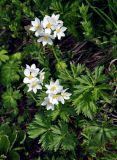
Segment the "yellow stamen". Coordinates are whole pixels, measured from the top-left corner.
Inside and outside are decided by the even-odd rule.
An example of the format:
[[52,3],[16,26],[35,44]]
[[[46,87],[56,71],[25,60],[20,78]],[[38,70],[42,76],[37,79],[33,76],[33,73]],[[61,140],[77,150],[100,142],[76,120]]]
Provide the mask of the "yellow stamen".
[[40,29],[40,25],[38,24],[36,24],[35,27],[36,29]]
[[59,33],[61,32],[61,29],[59,29],[55,30]]
[[33,85],[32,86],[33,88],[37,86],[38,85],[37,82],[35,82],[31,84]]
[[44,36],[44,38],[47,42],[48,39],[48,36]]
[[56,90],[56,86],[52,86],[51,91],[52,91]]
[[54,95],[52,96],[53,98],[54,99],[58,98],[58,95]]
[[30,76],[27,77],[31,80],[33,77],[31,74]]
[[48,28],[51,28],[52,25],[49,23],[45,26]]

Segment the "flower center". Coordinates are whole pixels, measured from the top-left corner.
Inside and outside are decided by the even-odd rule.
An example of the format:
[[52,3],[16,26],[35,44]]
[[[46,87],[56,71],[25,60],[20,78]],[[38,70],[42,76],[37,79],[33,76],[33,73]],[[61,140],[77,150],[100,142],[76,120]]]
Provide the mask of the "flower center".
[[53,98],[54,99],[58,98],[58,95],[54,95],[52,96]]
[[50,27],[52,26],[49,22],[46,27],[48,28],[52,28]]
[[32,85],[33,88],[37,86],[39,84],[37,82],[33,82]]
[[28,78],[31,80],[33,77],[31,74]]
[[36,24],[35,27],[36,29],[40,29],[40,25],[38,24]]
[[61,29],[57,29],[57,32],[60,33],[61,31]]
[[44,38],[47,42],[48,39],[48,36],[44,36]]
[[52,91],[56,90],[56,86],[52,86],[51,88],[51,92]]

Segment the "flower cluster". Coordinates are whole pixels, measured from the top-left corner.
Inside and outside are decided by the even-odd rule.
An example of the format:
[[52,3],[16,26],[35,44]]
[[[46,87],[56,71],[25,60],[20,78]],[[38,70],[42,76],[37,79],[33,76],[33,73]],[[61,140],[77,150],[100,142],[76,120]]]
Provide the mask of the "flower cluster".
[[60,85],[59,80],[56,80],[55,82],[51,80],[49,85],[45,85],[45,86],[47,89],[46,93],[48,94],[47,98],[46,96],[42,104],[40,105],[45,106],[46,106],[47,110],[54,110],[56,104],[57,105],[58,105],[60,101],[63,105],[65,103],[65,99],[66,100],[70,99],[71,94],[67,92],[66,93],[67,89],[63,89],[63,86]]
[[52,45],[53,43],[53,41],[51,41],[57,37],[60,41],[61,37],[64,37],[65,36],[64,31],[66,31],[67,28],[63,26],[63,21],[59,20],[59,16],[61,15],[57,14],[59,15],[52,14],[52,16],[47,16],[47,14],[41,22],[38,18],[34,18],[36,19],[33,21],[31,21],[32,26],[30,28],[31,31],[35,32],[35,36],[40,38],[36,41],[39,42],[41,42],[43,45],[44,46],[47,44]]
[[34,91],[32,92],[37,93],[37,90],[40,89],[41,91],[43,82],[44,79],[44,77],[45,71],[44,73],[42,69],[41,72],[38,67],[37,69],[35,64],[30,65],[32,66],[26,65],[26,69],[24,71],[24,75],[26,76],[23,81],[26,85],[27,83],[28,89],[29,87],[28,92],[30,91]]

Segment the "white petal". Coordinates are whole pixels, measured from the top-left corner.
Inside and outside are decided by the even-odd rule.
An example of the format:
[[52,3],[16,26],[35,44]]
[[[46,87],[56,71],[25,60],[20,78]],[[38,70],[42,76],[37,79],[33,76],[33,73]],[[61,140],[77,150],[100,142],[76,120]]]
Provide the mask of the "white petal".
[[40,24],[40,21],[36,16],[35,21],[36,23]]
[[46,109],[47,107],[47,110],[54,110],[54,105],[47,105]]
[[58,78],[55,82],[56,85],[59,85],[59,81]]
[[38,25],[39,23],[35,18],[35,21],[31,21],[31,23],[34,27]]
[[60,34],[62,35],[60,36],[65,37],[65,34],[63,33]]
[[52,45],[53,43],[53,41],[49,38],[48,40],[48,44]]
[[37,88],[33,88],[33,91],[36,95],[37,91]]
[[43,37],[40,38],[36,41],[39,42],[39,43],[43,41]]
[[31,69],[36,69],[36,65],[34,64],[32,64],[31,67]]
[[47,43],[47,41],[44,41],[42,43],[44,47]]
[[58,35],[58,39],[61,40],[61,35],[60,34],[56,34]]
[[58,20],[58,24],[62,26],[63,26],[63,21],[62,20]]
[[48,101],[48,97],[45,97],[44,100],[41,105],[43,106],[47,105]]
[[32,26],[35,26],[35,21],[31,21]]
[[29,84],[29,80],[26,76],[23,81],[23,82],[27,84],[28,82]]
[[63,32],[67,30],[67,28],[66,27],[62,27],[61,29]]
[[27,92],[28,92],[32,91],[32,87],[29,86],[29,88]]
[[46,26],[48,22],[49,21],[45,18],[44,17],[43,23],[43,27],[46,28]]
[[60,14],[58,14],[54,17],[56,17],[56,20],[58,20],[60,16]]
[[42,87],[43,86],[39,85],[38,84],[37,89],[42,89]]
[[45,33],[50,34],[51,34],[51,29],[50,28],[46,28],[45,31]]
[[45,85],[45,86],[48,90],[50,87],[50,85]]
[[38,30],[35,32],[35,36],[38,37],[40,35],[41,31],[42,30]]
[[28,30],[35,31],[36,31],[35,27],[30,27],[30,29]]
[[65,103],[64,99],[61,95],[59,98],[59,100],[63,105]]
[[30,77],[30,70],[29,69],[25,69],[24,71],[24,75],[28,77],[29,75]]
[[54,32],[54,37],[58,36],[57,35],[57,32],[55,30]]

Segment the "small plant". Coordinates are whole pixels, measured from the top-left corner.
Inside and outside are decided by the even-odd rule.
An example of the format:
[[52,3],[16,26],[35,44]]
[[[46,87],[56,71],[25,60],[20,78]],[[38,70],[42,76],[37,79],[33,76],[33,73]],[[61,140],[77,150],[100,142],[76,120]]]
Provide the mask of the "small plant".
[[19,151],[23,149],[25,148],[21,147],[25,140],[25,132],[21,131],[22,130],[17,131],[16,129],[12,127],[11,129],[8,124],[4,124],[0,126],[0,159],[3,160],[7,159],[10,160],[10,159],[15,160],[20,160],[20,156],[18,152],[19,149]]
[[89,160],[117,160],[117,111],[116,107],[117,101],[117,69],[116,65],[117,61],[117,24],[116,17],[117,3],[113,0],[102,1],[98,0],[71,0],[67,1],[59,0],[29,0],[25,1],[21,0],[1,0],[0,3],[0,45],[1,43],[0,52],[0,125],[0,160]]

